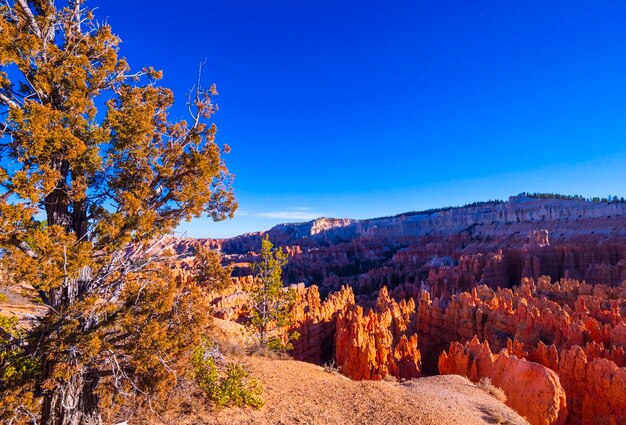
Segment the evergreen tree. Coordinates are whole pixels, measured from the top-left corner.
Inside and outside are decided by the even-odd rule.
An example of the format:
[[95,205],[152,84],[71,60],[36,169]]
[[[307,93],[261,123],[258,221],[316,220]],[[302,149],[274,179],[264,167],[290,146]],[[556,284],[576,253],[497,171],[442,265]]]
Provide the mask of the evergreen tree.
[[170,89],[157,85],[162,73],[151,68],[131,73],[127,62],[117,54],[120,41],[107,24],[99,24],[81,0],[69,0],[57,8],[52,0],[7,0],[0,5],[0,244],[4,266],[15,281],[32,284],[48,311],[40,326],[27,332],[15,330],[15,324],[0,323],[0,347],[0,422],[18,421],[59,425],[101,422],[102,407],[119,405],[123,398],[143,397],[150,400],[170,390],[182,373],[208,321],[206,298],[195,284],[177,283],[164,261],[165,252],[158,238],[171,232],[182,221],[206,214],[217,221],[232,216],[236,207],[231,187],[233,179],[222,159],[229,147],[215,144],[216,127],[207,122],[217,108],[212,99],[218,94],[214,86],[204,89],[198,84],[187,99],[191,120],[171,120],[168,114],[174,100]]
[[198,245],[195,250],[195,256],[193,264],[193,272],[194,279],[197,285],[204,288],[210,292],[218,292],[225,289],[230,286],[231,282],[232,266],[223,267],[221,263],[221,256],[216,252],[204,246]]
[[281,248],[275,250],[267,235],[262,240],[261,245],[260,260],[253,266],[255,278],[251,293],[250,318],[249,325],[256,335],[260,347],[275,350],[291,349],[290,340],[296,339],[299,335],[295,332],[289,335],[284,330],[292,323],[291,310],[296,295],[292,289],[284,287],[282,280],[282,269],[288,262],[287,256]]

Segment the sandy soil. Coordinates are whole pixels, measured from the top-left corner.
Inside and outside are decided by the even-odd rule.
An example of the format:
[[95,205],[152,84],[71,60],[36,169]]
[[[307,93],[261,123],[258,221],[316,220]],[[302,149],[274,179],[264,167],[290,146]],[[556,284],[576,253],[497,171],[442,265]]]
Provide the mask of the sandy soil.
[[[382,381],[353,381],[336,372],[330,372],[319,366],[293,360],[284,360],[253,356],[245,356],[237,359],[246,364],[253,377],[263,385],[265,405],[260,410],[232,408],[225,408],[215,412],[187,412],[183,415],[170,412],[173,416],[163,419],[163,423],[174,423],[178,425],[197,424],[380,424],[388,425],[407,424],[454,424],[465,425],[488,424],[529,425],[526,421],[510,408],[478,388],[464,377],[455,375],[437,376],[417,379],[401,383]],[[233,338],[240,333],[238,324],[216,320],[218,331]]]
[[274,360],[262,358],[248,358],[246,362],[252,373],[264,386],[265,406],[260,410],[224,409],[196,423],[235,424],[451,424],[473,425],[478,424],[528,424],[508,407],[482,391],[463,377],[454,375],[430,377],[400,383],[390,382],[352,381],[339,374],[326,372],[322,367],[291,360]]

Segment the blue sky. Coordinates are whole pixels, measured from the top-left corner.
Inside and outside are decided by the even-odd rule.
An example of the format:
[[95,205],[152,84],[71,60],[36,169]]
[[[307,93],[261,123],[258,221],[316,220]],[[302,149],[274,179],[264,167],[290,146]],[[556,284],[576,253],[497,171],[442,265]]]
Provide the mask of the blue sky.
[[320,216],[364,218],[510,196],[523,191],[580,194],[587,196],[626,195],[626,1],[386,1],[268,0],[264,1],[210,0],[184,2],[92,0],[98,19],[106,19],[123,41],[121,51],[135,69],[150,65],[165,71],[163,84],[172,88],[178,100],[174,116],[185,117],[184,94],[194,84],[199,63],[206,59],[204,82],[218,84],[218,141],[232,146],[226,162],[236,176],[235,187],[240,209],[235,220],[213,224],[207,218],[183,225],[179,230],[193,236],[226,237],[250,231],[265,230],[280,222],[308,220]]

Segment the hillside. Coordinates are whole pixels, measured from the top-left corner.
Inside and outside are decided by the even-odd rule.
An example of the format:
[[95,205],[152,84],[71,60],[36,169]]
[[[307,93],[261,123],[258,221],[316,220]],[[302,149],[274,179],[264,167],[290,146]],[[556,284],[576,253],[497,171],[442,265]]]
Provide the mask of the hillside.
[[[425,425],[440,424],[476,425],[493,424],[528,425],[526,421],[511,409],[474,385],[466,379],[457,375],[442,376],[412,380],[400,383],[380,381],[353,381],[336,372],[328,372],[319,366],[294,360],[283,360],[252,356],[239,358],[249,367],[252,375],[264,386],[265,406],[259,410],[233,408],[182,415],[172,412],[172,416],[165,416],[160,423],[197,424],[320,424],[370,424],[374,425],[403,424]],[[240,335],[238,326],[216,319],[217,326],[232,342]]]

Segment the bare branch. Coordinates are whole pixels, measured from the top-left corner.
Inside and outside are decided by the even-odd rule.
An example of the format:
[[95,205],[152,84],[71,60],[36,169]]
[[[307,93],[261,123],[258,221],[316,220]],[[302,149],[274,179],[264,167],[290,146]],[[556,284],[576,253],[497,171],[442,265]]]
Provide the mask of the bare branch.
[[37,255],[32,249],[28,243],[24,241],[20,241],[16,246],[21,250],[28,256],[31,258],[35,258],[39,257]]
[[28,5],[26,0],[16,0],[17,5],[18,4],[25,14],[29,24],[34,33],[42,39],[42,34],[38,24],[37,23],[35,17],[33,13]]
[[10,107],[19,108],[20,106],[13,100],[9,97],[2,93],[0,93],[0,101],[6,105]]

